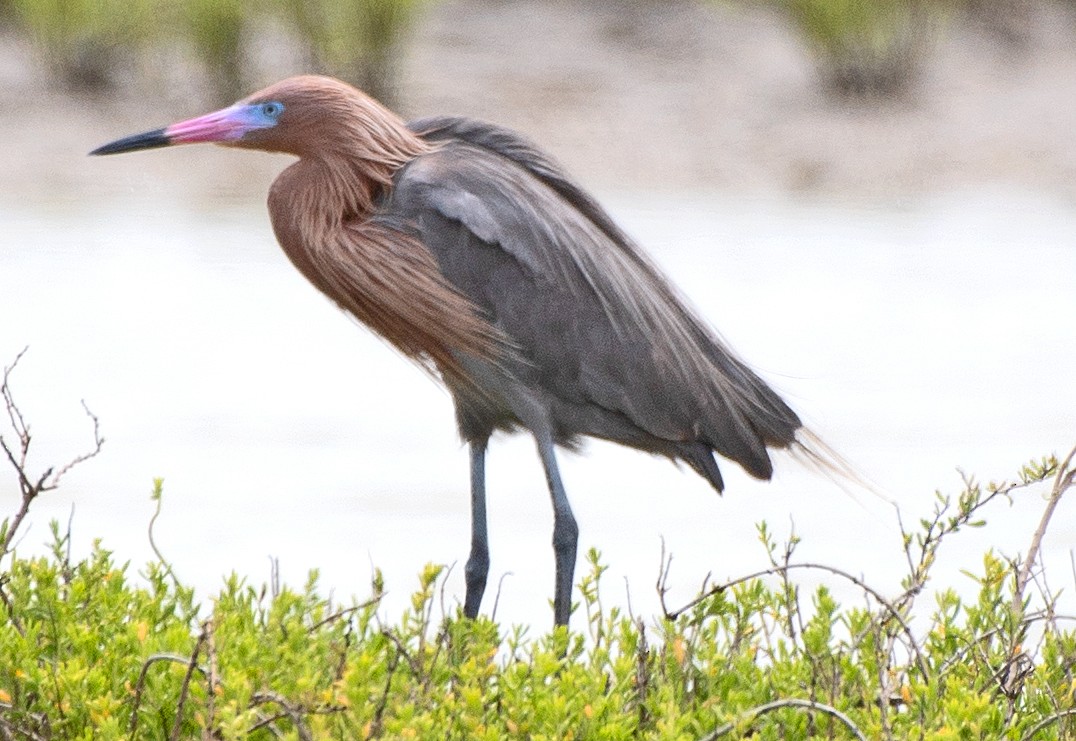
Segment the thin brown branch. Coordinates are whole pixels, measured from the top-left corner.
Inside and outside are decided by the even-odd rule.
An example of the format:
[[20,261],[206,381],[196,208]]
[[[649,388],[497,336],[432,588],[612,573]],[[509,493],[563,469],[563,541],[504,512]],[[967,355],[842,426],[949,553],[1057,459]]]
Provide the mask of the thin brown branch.
[[662,536],[661,543],[660,564],[658,577],[655,585],[664,616],[666,620],[675,620],[679,614],[702,601],[706,597],[701,597],[684,608],[676,612],[675,617],[668,609],[665,598],[668,591],[668,580],[671,568],[672,560],[672,555],[667,553],[664,538]]
[[1022,737],[1021,741],[1032,741],[1038,737],[1039,732],[1065,718],[1076,716],[1076,708],[1071,708],[1059,712],[1045,718],[1034,726]]
[[[276,692],[268,691],[262,691],[253,694],[250,701],[251,707],[264,704],[271,703],[278,705],[282,711],[292,722],[301,741],[313,741],[313,737],[304,720],[302,709],[293,705],[284,697]],[[278,715],[273,721],[280,719]]]
[[100,453],[105,440],[100,433],[100,420],[87,406],[85,400],[81,400],[82,407],[93,423],[93,432],[94,448],[90,451],[77,456],[58,470],[48,483],[47,490],[51,490],[58,487],[63,476],[78,465],[91,459]]
[[2,381],[0,385],[0,393],[4,400],[7,413],[12,427],[15,431],[20,441],[20,446],[27,450],[29,446],[30,436],[29,429],[18,407],[14,402],[11,392],[9,380],[11,374],[29,348],[25,346],[16,356],[10,366],[5,366]]
[[151,548],[160,564],[165,568],[167,574],[171,579],[178,591],[180,587],[180,582],[173,569],[171,564],[164,556],[156,542],[154,534],[155,524],[161,513],[163,505],[163,479],[156,477],[151,498],[155,503],[155,510],[150,519],[147,529],[148,538]]
[[271,716],[258,713],[259,720],[247,730],[247,735],[250,736],[256,731],[264,728],[270,732],[277,738],[284,738],[283,732],[275,726],[276,721],[289,717],[284,711]]
[[207,623],[198,637],[182,684],[174,721],[168,741],[178,741],[182,730],[183,709],[187,699],[193,673],[197,668],[205,677],[205,670],[199,668],[197,662],[198,657],[207,638]]
[[1076,473],[1076,469],[1070,470],[1070,466],[1076,453],[1076,447],[1072,448],[1058,467],[1050,497],[1039,524],[1033,535],[1029,551],[1018,574],[1014,591],[1012,605],[1014,611],[1022,609],[1022,599],[1024,590],[1031,576],[1032,569],[1038,558],[1042,540],[1049,523],[1063,494],[1073,483]]
[[342,609],[324,618],[311,626],[307,631],[312,633],[325,625],[357,612],[379,604],[382,600],[383,595],[378,595],[358,605]]
[[15,741],[16,738],[22,741],[49,741],[49,737],[40,734],[22,725],[16,726],[6,719],[2,712],[5,708],[10,709],[11,706],[6,704],[0,704],[0,741]]
[[[150,655],[143,664],[135,688],[129,728],[128,736],[134,739],[139,723],[138,712],[149,669],[153,664],[160,662],[169,662],[181,664],[185,666],[190,665],[191,657],[174,654],[161,654]],[[200,667],[196,667],[205,677],[206,671]]]
[[10,384],[11,374],[26,351],[25,347],[10,365],[5,367],[0,385],[0,392],[10,424],[19,442],[13,448],[0,434],[0,448],[17,475],[22,496],[19,508],[11,520],[6,522],[0,537],[0,559],[8,553],[19,529],[26,517],[33,501],[44,492],[57,488],[63,476],[75,467],[99,454],[105,439],[101,436],[99,420],[82,401],[82,406],[92,421],[94,446],[90,451],[77,456],[58,470],[48,467],[35,481],[28,470],[27,463],[32,439],[29,426],[14,398]]
[[206,720],[205,724],[207,729],[212,729],[216,726],[215,717],[215,708],[216,690],[220,683],[218,671],[218,662],[215,635],[215,617],[210,615],[205,624],[205,630],[207,635],[206,644],[208,671],[207,681],[208,689],[207,697]]
[[[895,606],[878,591],[857,577],[836,567],[815,563],[795,563],[763,570],[717,585],[706,591],[679,609],[671,612],[664,608],[666,620],[675,620],[684,612],[696,606],[707,599],[739,584],[765,576],[779,575],[794,569],[811,569],[822,570],[843,578],[851,582],[875,599],[896,620],[907,639],[909,648],[914,655],[916,662],[924,679],[929,679],[930,671],[917,641],[903,616]],[[664,585],[659,580],[659,587]]]
[[374,716],[370,724],[370,728],[367,738],[371,739],[379,738],[383,730],[383,717],[387,704],[393,678],[399,664],[400,660],[402,654],[398,651],[392,654],[386,674],[385,685],[381,696],[375,709]]
[[866,741],[866,737],[854,722],[845,714],[831,706],[811,700],[791,698],[763,704],[744,713],[739,721],[729,722],[717,729],[712,733],[704,737],[699,741],[713,741],[729,733],[748,720],[753,720],[764,714],[785,708],[799,708],[812,712],[820,712],[828,715],[840,721],[861,741]]
[[491,621],[496,621],[496,616],[502,592],[504,582],[507,577],[515,575],[511,571],[502,573],[498,580],[497,587],[495,593],[493,607],[490,616]]
[[384,629],[381,633],[393,643],[397,650],[398,655],[406,661],[413,675],[416,679],[423,676],[422,666],[412,657],[398,637],[389,629]]
[[16,630],[20,636],[25,637],[25,630],[4,588],[9,578],[8,574],[0,575],[0,599],[8,613],[12,625]]

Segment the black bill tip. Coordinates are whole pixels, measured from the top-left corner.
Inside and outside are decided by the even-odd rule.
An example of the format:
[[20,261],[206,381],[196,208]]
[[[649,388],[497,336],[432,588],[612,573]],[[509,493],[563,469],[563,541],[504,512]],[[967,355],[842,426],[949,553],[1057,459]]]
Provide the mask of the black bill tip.
[[166,133],[166,129],[163,128],[130,136],[108,143],[90,152],[91,156],[115,154],[146,149],[160,148],[172,143],[170,138]]

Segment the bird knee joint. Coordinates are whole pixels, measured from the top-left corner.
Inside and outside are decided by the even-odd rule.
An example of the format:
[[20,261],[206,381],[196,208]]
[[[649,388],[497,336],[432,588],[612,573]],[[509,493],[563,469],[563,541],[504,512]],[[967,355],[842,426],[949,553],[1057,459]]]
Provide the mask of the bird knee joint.
[[556,550],[566,549],[575,550],[578,540],[578,526],[574,519],[570,517],[557,521],[554,528],[553,539],[553,545]]
[[465,580],[468,584],[478,582],[484,583],[487,577],[489,568],[489,558],[485,555],[472,555],[465,564]]

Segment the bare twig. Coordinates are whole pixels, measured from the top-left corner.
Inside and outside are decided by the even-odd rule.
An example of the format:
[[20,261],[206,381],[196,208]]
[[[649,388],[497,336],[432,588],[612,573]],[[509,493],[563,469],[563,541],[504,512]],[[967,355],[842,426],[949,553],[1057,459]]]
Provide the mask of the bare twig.
[[714,741],[736,729],[740,724],[748,720],[752,720],[762,715],[779,709],[792,707],[805,709],[809,712],[819,712],[829,715],[843,723],[860,741],[866,741],[866,737],[854,722],[845,714],[833,707],[816,701],[792,698],[770,702],[752,709],[743,714],[740,721],[727,723],[699,741]]
[[252,726],[247,731],[247,735],[250,736],[256,731],[265,728],[276,738],[284,738],[283,732],[275,726],[276,721],[289,717],[286,712],[281,712],[270,716],[258,713],[259,721]]
[[449,579],[456,566],[455,561],[447,565],[445,572],[441,581],[439,592],[439,602],[441,610],[441,615],[442,621],[446,619],[448,615],[446,601],[446,591]]
[[[274,703],[282,709],[283,714],[291,720],[301,741],[313,741],[313,737],[306,725],[301,708],[294,706],[285,698],[276,692],[268,691],[253,693],[251,700],[251,707],[268,703]],[[278,715],[269,722],[273,722],[282,716]]]
[[30,347],[26,346],[20,351],[16,355],[10,366],[4,366],[3,377],[0,387],[9,419],[12,427],[16,432],[21,442],[29,440],[29,429],[20,411],[11,396],[9,380],[11,374]]
[[[174,654],[155,654],[147,658],[143,665],[136,683],[130,720],[128,736],[134,738],[139,724],[138,712],[149,668],[154,664],[160,662],[169,662],[188,666],[191,662],[191,657]],[[197,670],[205,676],[207,675],[206,669],[195,666]]]
[[[717,585],[706,591],[679,609],[669,613],[663,602],[666,620],[675,620],[684,612],[696,606],[707,599],[741,583],[765,576],[778,575],[794,569],[813,569],[826,571],[851,582],[875,599],[899,625],[907,640],[923,678],[928,680],[930,672],[917,640],[900,611],[878,591],[854,575],[833,566],[815,563],[796,563],[766,569]],[[659,580],[659,594],[663,594],[662,590],[663,582]]]
[[382,629],[382,635],[390,640],[395,646],[397,650],[397,655],[405,660],[413,675],[416,679],[423,676],[422,666],[412,657],[398,637],[389,629]]
[[511,571],[502,573],[498,580],[497,589],[495,593],[493,608],[491,612],[490,618],[492,621],[496,621],[496,616],[502,592],[504,582],[507,577],[515,575]]
[[162,511],[163,501],[163,479],[155,477],[151,497],[155,504],[155,510],[149,522],[147,532],[150,545],[158,561],[165,569],[177,590],[182,586],[175,573],[170,562],[166,559],[155,541],[154,530],[156,522]]
[[10,365],[5,367],[0,382],[0,394],[11,426],[17,440],[13,448],[0,434],[0,448],[17,474],[22,497],[19,508],[11,520],[6,523],[6,527],[0,528],[0,559],[8,553],[18,530],[28,513],[31,503],[42,493],[56,489],[64,475],[78,465],[98,455],[104,443],[104,439],[101,435],[99,420],[82,401],[83,408],[92,421],[94,446],[90,451],[77,456],[57,470],[50,466],[36,478],[29,473],[27,463],[32,441],[30,429],[14,398],[10,383],[12,373],[28,348],[24,348]]
[[327,624],[348,616],[354,613],[368,608],[377,605],[381,602],[383,595],[378,595],[360,604],[345,608],[331,614],[311,626],[307,631],[312,633]]
[[207,682],[208,686],[206,716],[205,724],[207,729],[212,729],[216,726],[215,717],[215,705],[216,691],[219,684],[218,663],[215,636],[215,618],[211,615],[205,623],[206,639],[206,647],[208,670]]
[[383,715],[387,704],[393,678],[402,654],[398,651],[392,654],[386,674],[386,679],[384,688],[375,710],[374,716],[370,724],[370,728],[367,738],[371,739],[380,737],[383,729]]
[[1038,738],[1038,733],[1044,729],[1065,718],[1076,716],[1076,708],[1070,708],[1051,715],[1041,721],[1034,726],[1022,737],[1021,741],[1033,741],[1033,739]]
[[100,433],[100,423],[99,419],[89,408],[84,400],[80,400],[80,403],[87,416],[91,419],[93,426],[93,437],[95,445],[91,451],[77,456],[59,469],[52,477],[49,482],[48,489],[54,489],[58,487],[63,476],[78,465],[94,457],[100,453],[104,440]]
[[193,673],[197,668],[205,677],[205,670],[198,667],[197,660],[208,635],[208,620],[197,640],[182,684],[174,721],[169,741],[178,741],[182,728],[183,711],[187,698]]
[[1055,476],[1055,480],[1048,503],[1038,526],[1034,533],[1028,553],[1018,574],[1014,591],[1012,604],[1014,612],[1022,609],[1022,599],[1024,590],[1031,576],[1032,569],[1037,559],[1042,540],[1050,520],[1063,494],[1073,483],[1076,476],[1076,469],[1069,468],[1076,453],[1076,446],[1067,455],[1058,467]]
[[658,577],[655,586],[664,615],[667,620],[675,620],[681,613],[702,601],[706,597],[702,597],[674,613],[670,613],[667,606],[665,598],[668,591],[668,580],[671,568],[672,560],[672,554],[667,554],[664,537],[661,537],[661,543],[660,564]]
[[4,574],[0,576],[0,599],[7,611],[12,625],[16,630],[20,636],[25,637],[25,630],[4,588],[9,578],[9,574]]
[[[0,714],[0,740],[5,741],[15,741],[16,738],[22,741],[49,741],[49,737],[38,733],[22,724],[17,726],[8,721],[0,711]],[[10,705],[4,704],[0,704],[0,710],[10,709]]]
[[651,717],[647,708],[648,693],[650,681],[649,666],[649,651],[646,638],[646,631],[642,619],[639,619],[636,624],[639,636],[639,643],[637,648],[635,685],[636,689],[636,702],[638,710],[638,724],[640,728],[646,728]]

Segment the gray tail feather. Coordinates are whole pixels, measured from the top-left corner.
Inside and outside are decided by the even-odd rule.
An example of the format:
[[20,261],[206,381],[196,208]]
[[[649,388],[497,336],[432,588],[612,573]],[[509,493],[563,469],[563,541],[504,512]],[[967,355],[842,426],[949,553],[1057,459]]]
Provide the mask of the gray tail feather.
[[707,480],[719,494],[723,492],[724,486],[723,478],[710,447],[701,443],[683,444],[677,452],[679,458],[687,463],[702,477]]
[[890,504],[896,504],[893,500],[882,493],[876,485],[871,482],[851,463],[825,442],[816,433],[803,426],[797,432],[795,440],[789,448],[793,458],[806,467],[821,473],[840,487],[846,493],[858,502],[856,491],[865,491],[875,497]]

